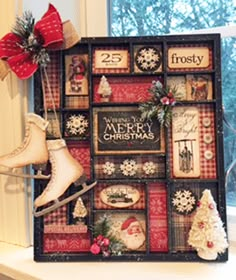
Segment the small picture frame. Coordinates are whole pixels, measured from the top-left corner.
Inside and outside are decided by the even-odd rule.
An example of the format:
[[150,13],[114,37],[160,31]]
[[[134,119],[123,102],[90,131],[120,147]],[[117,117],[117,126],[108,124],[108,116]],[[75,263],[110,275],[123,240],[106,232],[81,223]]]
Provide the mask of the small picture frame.
[[76,95],[88,95],[88,81],[87,77],[88,65],[88,55],[84,54],[73,54],[71,55],[65,55],[65,95],[69,96]]
[[213,96],[212,82],[212,78],[211,75],[205,74],[194,74],[192,75],[186,75],[186,82],[187,96],[187,100],[201,101],[202,100],[212,100]]

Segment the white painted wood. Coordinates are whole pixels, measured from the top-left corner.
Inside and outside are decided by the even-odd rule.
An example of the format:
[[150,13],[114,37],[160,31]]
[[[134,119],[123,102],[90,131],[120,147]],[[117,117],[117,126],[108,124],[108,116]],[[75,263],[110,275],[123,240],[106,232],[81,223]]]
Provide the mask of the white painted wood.
[[[29,220],[28,211],[28,207],[29,203],[26,190],[29,184],[24,180],[2,175],[0,175],[0,240],[6,242],[23,246],[30,246],[30,241],[28,231]],[[0,96],[1,100],[0,105],[0,131],[1,135],[0,140],[0,155],[7,154],[20,145],[24,136],[24,116],[28,106],[27,101],[27,97],[26,82],[21,81],[13,74],[9,74],[5,80],[0,82]],[[22,0],[16,1],[10,0],[8,1],[1,1],[0,16],[0,37],[2,38],[5,34],[9,32],[15,20],[15,13],[21,14],[22,4]]]

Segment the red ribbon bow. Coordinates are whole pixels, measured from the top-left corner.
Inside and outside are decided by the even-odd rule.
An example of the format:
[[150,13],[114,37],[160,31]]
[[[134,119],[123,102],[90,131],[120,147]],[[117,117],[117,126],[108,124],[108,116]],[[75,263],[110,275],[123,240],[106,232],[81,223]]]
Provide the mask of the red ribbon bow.
[[[24,43],[24,38],[12,32],[5,35],[0,41],[0,59],[6,60],[11,70],[21,79],[26,79],[33,75],[39,67],[39,63],[35,59],[35,55],[36,49],[27,49],[23,47]],[[40,49],[50,50],[57,49],[62,45],[63,41],[63,29],[61,19],[59,14],[53,5],[49,4],[48,10],[40,20],[34,25],[33,34],[37,42],[40,42]]]

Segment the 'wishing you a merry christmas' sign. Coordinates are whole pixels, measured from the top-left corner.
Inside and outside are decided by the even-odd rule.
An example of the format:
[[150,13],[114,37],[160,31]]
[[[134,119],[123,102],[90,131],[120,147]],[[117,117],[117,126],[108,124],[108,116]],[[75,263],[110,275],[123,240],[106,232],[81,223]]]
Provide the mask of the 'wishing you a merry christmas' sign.
[[152,120],[142,120],[140,112],[136,107],[118,107],[116,108],[99,108],[95,109],[94,120],[94,145],[96,154],[117,153],[129,153],[127,152],[136,153],[160,153],[164,151],[164,143],[162,130],[158,121]]

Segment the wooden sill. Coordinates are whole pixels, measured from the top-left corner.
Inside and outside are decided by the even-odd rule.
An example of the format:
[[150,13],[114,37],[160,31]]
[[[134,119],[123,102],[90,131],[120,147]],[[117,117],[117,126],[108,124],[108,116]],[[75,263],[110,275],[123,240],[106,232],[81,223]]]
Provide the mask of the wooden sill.
[[180,262],[174,263],[167,262],[139,263],[135,262],[129,263],[92,263],[88,262],[66,263],[37,263],[33,261],[33,247],[25,248],[0,242],[0,273],[15,280],[44,280],[55,279],[59,280],[72,279],[95,279],[99,280],[110,279],[114,280],[129,279],[142,280],[147,279],[151,280],[162,279],[168,280],[177,279],[205,280],[206,279],[230,279],[235,271],[236,255],[236,247],[231,246],[230,250],[229,261],[225,263],[184,263]]

